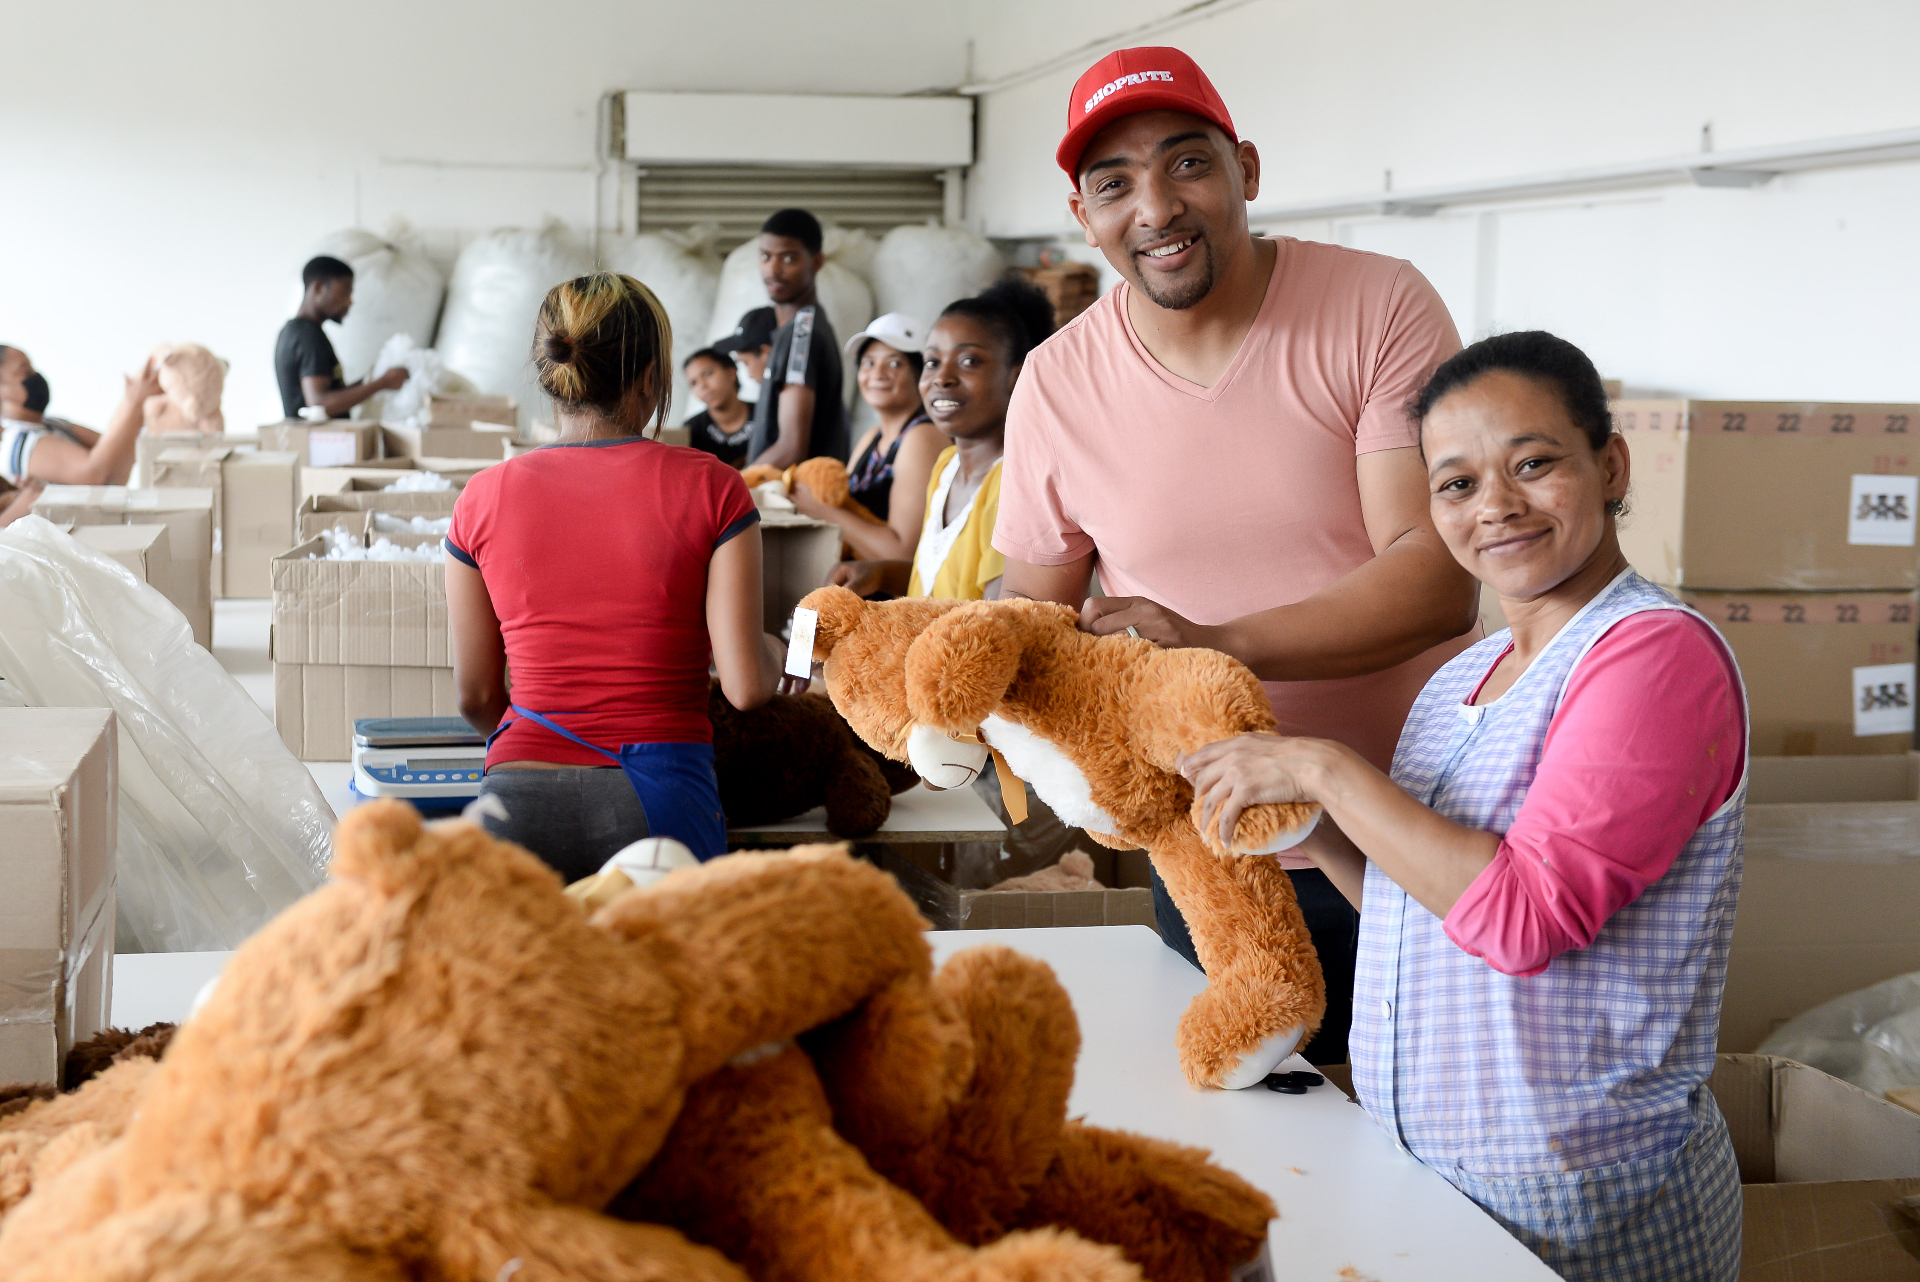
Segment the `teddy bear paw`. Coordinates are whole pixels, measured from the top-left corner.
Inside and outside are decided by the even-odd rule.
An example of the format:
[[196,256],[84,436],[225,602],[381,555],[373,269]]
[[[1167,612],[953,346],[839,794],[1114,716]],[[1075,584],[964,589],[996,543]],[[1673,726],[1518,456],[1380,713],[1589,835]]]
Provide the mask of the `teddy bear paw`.
[[1228,1068],[1216,1082],[1221,1089],[1238,1090],[1259,1084],[1293,1053],[1300,1043],[1304,1034],[1304,1027],[1297,1025],[1275,1033],[1241,1056],[1238,1063]]

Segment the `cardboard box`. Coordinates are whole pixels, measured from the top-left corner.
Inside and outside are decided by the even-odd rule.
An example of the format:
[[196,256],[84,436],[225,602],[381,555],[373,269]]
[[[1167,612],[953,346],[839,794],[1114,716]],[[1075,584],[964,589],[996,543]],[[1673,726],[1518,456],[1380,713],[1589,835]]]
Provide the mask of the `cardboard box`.
[[841,558],[842,537],[838,526],[802,516],[782,513],[763,513],[760,525],[763,547],[763,602],[765,629],[778,635],[790,621],[794,608],[806,594],[826,584],[828,575]]
[[402,458],[367,460],[351,468],[301,468],[300,487],[301,502],[316,495],[350,492],[370,492],[382,490],[394,482],[397,472],[409,470],[431,470],[447,478],[457,492],[474,473],[502,460],[499,456],[488,459]]
[[[430,561],[330,561],[317,558],[325,552],[322,540],[314,539],[301,544],[273,560],[272,650],[275,663],[436,668],[449,667],[444,563],[438,558]],[[408,536],[393,536],[397,544]]]
[[326,528],[346,528],[363,535],[372,529],[368,514],[376,511],[405,516],[447,517],[451,515],[459,491],[439,491],[396,493],[377,490],[363,491],[351,490],[339,493],[313,495],[302,503],[298,516],[298,533],[301,541],[316,537]]
[[136,439],[135,464],[128,484],[134,488],[150,488],[155,484],[152,473],[154,463],[162,452],[172,449],[217,449],[244,445],[251,446],[255,442],[228,434],[170,433],[151,433],[143,431]]
[[1614,421],[1633,453],[1632,510],[1620,530],[1621,549],[1643,576],[1669,586],[1734,591],[1910,590],[1920,585],[1920,554],[1915,538],[1920,488],[1920,405],[1836,404],[1623,400],[1613,403]]
[[119,562],[144,582],[163,591],[170,585],[172,566],[166,525],[87,525],[74,527],[72,533],[79,541]]
[[301,456],[302,465],[323,468],[346,466],[380,456],[383,441],[380,426],[375,423],[342,419],[315,424],[296,420],[264,425],[259,428],[259,448],[264,451],[291,452]]
[[1751,764],[1746,820],[1744,877],[1736,916],[1720,1031],[1721,1051],[1751,1051],[1785,1021],[1821,1003],[1920,967],[1920,921],[1911,908],[1920,898],[1920,755],[1894,757],[1755,757]]
[[893,875],[933,929],[985,929],[1143,924],[1156,929],[1145,851],[1117,852],[1103,848],[1091,853],[1103,889],[1078,891],[997,891],[992,885],[1010,874],[1002,873],[999,842],[920,844],[871,842],[858,844],[859,853]]
[[460,715],[451,667],[305,664],[274,662],[275,721],[284,743],[302,761],[346,761],[351,759],[353,721],[367,717],[444,717]]
[[215,597],[264,597],[270,593],[268,562],[295,542],[295,482],[300,460],[296,453],[243,451],[228,447],[209,449],[169,449],[160,453],[152,468],[155,488],[204,487],[214,491],[214,535],[211,577]]
[[1920,1278],[1920,1224],[1903,1211],[1902,1200],[1920,1193],[1920,1118],[1827,1074],[1789,1060],[1751,1055],[1721,1055],[1708,1085],[1728,1124],[1740,1170],[1744,1205],[1740,1278],[1745,1282],[1883,1282]]
[[0,708],[0,874],[7,892],[0,900],[0,1081],[58,1083],[68,1049],[106,1026],[109,1019],[116,905],[114,856],[117,840],[117,735],[112,711],[92,708]]
[[131,489],[123,487],[48,486],[32,507],[35,514],[55,522],[75,525],[166,524],[172,569],[170,585],[161,590],[188,618],[197,644],[211,647],[212,613],[213,490],[204,488]]
[[1750,752],[1762,756],[1905,754],[1914,744],[1915,646],[1920,627],[1915,595],[1907,592],[1806,594],[1685,592],[1684,600],[1715,623],[1733,650],[1746,683],[1752,720]]
[[511,433],[517,422],[518,402],[509,396],[473,393],[467,394],[433,395],[429,397],[429,428],[468,428],[477,423],[498,424]]
[[476,422],[470,425],[418,428],[387,426],[383,428],[384,451],[387,456],[417,459],[439,457],[501,461],[505,458],[504,445],[512,439],[512,425]]
[[152,487],[160,489],[205,489],[212,494],[211,514],[212,528],[209,565],[209,596],[216,600],[224,595],[223,539],[221,529],[224,502],[222,465],[228,453],[228,447],[175,447],[162,450],[156,457],[150,469]]

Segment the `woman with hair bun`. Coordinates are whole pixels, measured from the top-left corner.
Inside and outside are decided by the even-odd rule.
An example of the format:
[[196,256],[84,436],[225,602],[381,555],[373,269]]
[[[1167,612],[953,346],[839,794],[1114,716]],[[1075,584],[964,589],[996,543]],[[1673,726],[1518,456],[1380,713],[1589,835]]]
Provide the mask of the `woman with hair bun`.
[[655,440],[670,408],[672,331],[660,302],[644,285],[625,275],[599,273],[556,285],[545,298],[535,325],[533,359],[541,386],[554,402],[560,440],[476,474],[456,504],[446,544],[447,593],[454,668],[462,717],[489,736],[483,795],[498,797],[507,816],[484,819],[489,832],[529,848],[569,881],[594,873],[620,848],[647,835],[676,838],[703,860],[724,851],[725,838],[706,710],[710,661],[731,704],[745,710],[765,702],[775,690],[781,661],[778,645],[763,630],[759,517],[738,472],[712,455]]

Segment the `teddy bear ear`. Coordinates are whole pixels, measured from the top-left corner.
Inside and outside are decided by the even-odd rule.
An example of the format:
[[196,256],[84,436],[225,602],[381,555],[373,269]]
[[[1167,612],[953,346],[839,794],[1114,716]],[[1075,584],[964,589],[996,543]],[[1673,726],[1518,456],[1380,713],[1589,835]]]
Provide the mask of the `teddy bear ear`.
[[390,896],[417,879],[415,849],[424,831],[418,812],[404,801],[386,799],[367,802],[348,812],[335,829],[331,876],[361,882]]
[[830,586],[814,590],[799,602],[799,607],[816,611],[818,618],[813,656],[816,661],[825,661],[840,641],[857,630],[869,607],[869,602],[844,587]]
[[933,622],[913,641],[906,658],[907,704],[914,721],[947,732],[973,731],[1002,701],[1019,670],[1024,651],[1023,637],[1010,610],[985,602],[976,602],[948,612]]

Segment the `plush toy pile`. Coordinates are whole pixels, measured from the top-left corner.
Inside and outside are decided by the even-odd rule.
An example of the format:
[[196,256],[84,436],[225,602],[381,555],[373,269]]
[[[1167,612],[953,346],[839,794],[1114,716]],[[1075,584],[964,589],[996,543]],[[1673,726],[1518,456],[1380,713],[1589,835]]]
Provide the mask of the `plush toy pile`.
[[1195,1151],[1069,1121],[1064,1115],[1079,1038],[1070,1003],[1047,967],[1003,948],[970,949],[934,972],[918,915],[889,877],[831,847],[724,857],[624,893],[588,919],[535,858],[460,820],[423,828],[411,808],[388,800],[359,807],[338,828],[332,881],[283,912],[235,952],[209,1001],[175,1036],[162,1059],[118,1062],[79,1091],[0,1117],[0,1143],[13,1142],[16,1200],[0,1225],[8,1281],[206,1282],[294,1277],[322,1282],[582,1282],[885,1279],[1220,1280],[1258,1251],[1274,1209],[1266,1197]]
[[1255,805],[1238,821],[1231,850],[1199,828],[1199,802],[1174,766],[1180,753],[1239,734],[1273,730],[1276,723],[1262,687],[1249,670],[1225,654],[1203,649],[1166,650],[1128,636],[1096,637],[1077,629],[1075,612],[1059,605],[1023,600],[969,603],[924,599],[869,602],[840,587],[815,590],[800,603],[818,614],[814,653],[834,704],[865,742],[944,787],[969,782],[993,751],[1064,820],[1114,848],[1144,848],[1185,918],[1210,983],[1184,1014],[1177,1036],[1183,1070],[1193,1084],[1240,1088],[1260,1082],[1319,1026],[1325,1007],[1324,980],[1288,876],[1268,854],[1296,845],[1315,825],[1318,806]]

